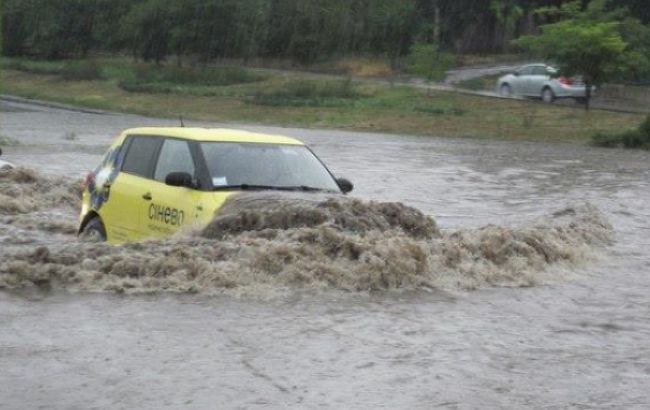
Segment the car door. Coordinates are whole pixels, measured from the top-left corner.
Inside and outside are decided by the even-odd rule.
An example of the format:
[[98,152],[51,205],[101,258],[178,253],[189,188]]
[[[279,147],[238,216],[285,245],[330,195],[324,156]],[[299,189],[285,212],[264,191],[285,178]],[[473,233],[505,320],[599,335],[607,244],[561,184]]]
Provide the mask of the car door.
[[154,161],[161,142],[160,138],[148,136],[128,136],[124,143],[125,155],[119,172],[116,178],[107,188],[109,192],[108,199],[99,212],[105,226],[108,240],[112,242],[120,242],[133,241],[142,238],[144,234],[141,229],[141,220],[146,208],[147,203],[144,197],[150,183]]
[[189,142],[185,140],[170,138],[166,138],[163,142],[155,165],[149,198],[142,224],[143,230],[147,236],[168,236],[181,228],[193,226],[197,220],[202,220],[202,215],[204,211],[204,205],[202,201],[209,193],[200,190],[196,187],[190,187],[172,186],[165,183],[166,177],[173,172],[182,172],[190,175],[196,186],[199,179],[197,162]]
[[529,95],[529,78],[531,75],[533,70],[532,66],[525,66],[520,69],[515,86],[515,94],[525,96]]
[[550,79],[549,73],[546,66],[542,65],[534,66],[531,74],[528,78],[527,95],[537,97],[541,96],[542,90],[547,81]]

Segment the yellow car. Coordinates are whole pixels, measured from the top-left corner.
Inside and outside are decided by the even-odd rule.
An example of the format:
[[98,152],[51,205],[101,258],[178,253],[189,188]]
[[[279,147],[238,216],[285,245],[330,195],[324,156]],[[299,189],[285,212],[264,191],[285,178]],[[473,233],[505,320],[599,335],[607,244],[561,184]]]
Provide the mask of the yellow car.
[[225,129],[186,128],[182,127],[156,128],[127,129],[112,144],[98,168],[87,176],[84,184],[79,233],[84,236],[113,243],[131,242],[150,237],[169,236],[181,228],[206,226],[228,198],[242,191],[267,190],[348,193],[354,188],[348,180],[336,178],[306,145],[293,138]]

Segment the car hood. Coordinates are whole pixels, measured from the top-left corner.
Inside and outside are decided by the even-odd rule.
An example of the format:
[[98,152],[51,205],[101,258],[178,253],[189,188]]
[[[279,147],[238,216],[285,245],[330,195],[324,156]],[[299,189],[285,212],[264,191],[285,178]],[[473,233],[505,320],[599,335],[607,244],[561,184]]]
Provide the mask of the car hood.
[[275,191],[269,190],[267,191],[245,191],[233,193],[229,195],[224,204],[220,209],[218,214],[222,214],[230,212],[239,212],[247,210],[258,210],[262,208],[271,206],[276,207],[284,205],[300,205],[313,206],[331,199],[338,199],[346,197],[343,194],[326,192],[309,192]]

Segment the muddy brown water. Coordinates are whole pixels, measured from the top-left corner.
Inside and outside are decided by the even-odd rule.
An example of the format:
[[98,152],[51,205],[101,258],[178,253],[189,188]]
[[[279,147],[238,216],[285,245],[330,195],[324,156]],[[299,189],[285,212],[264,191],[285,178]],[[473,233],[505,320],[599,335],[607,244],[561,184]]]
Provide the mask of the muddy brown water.
[[[97,278],[82,276],[61,287],[44,280],[45,286],[0,290],[0,408],[354,408],[647,408],[650,404],[650,254],[649,190],[650,154],[641,152],[603,150],[569,145],[543,145],[244,126],[240,127],[296,136],[308,142],[337,175],[347,176],[356,184],[355,195],[363,203],[400,202],[433,218],[435,226],[416,239],[375,218],[384,231],[373,242],[396,241],[443,245],[459,231],[469,243],[487,229],[489,238],[502,238],[505,232],[530,244],[530,236],[568,257],[549,262],[530,253],[511,253],[517,246],[507,249],[516,279],[523,262],[537,261],[528,267],[526,281],[471,282],[467,287],[440,280],[402,290],[359,291],[353,286],[310,281],[313,287],[292,280],[259,284],[260,277],[253,275],[227,292],[185,293],[117,294],[104,286],[89,294],[80,283],[98,284]],[[46,196],[44,204],[26,202],[0,212],[1,265],[23,251],[37,264],[58,258],[64,265],[83,255],[102,254],[78,262],[91,272],[103,255],[117,252],[99,245],[79,245],[72,240],[75,223],[70,187],[97,163],[105,147],[119,131],[130,126],[176,124],[172,121],[121,115],[102,115],[5,102],[0,113],[0,133],[20,143],[5,147],[5,159],[36,171],[46,184],[24,194],[28,197]],[[343,232],[351,244],[346,252],[362,252],[357,237],[336,226],[314,226],[340,217],[318,216],[291,229]],[[259,232],[236,237],[265,251],[278,239]],[[491,247],[469,255],[474,269],[485,268],[484,256],[498,256]],[[208,238],[199,235],[183,239],[200,256]],[[404,255],[392,244],[379,253],[379,259]],[[458,266],[449,271],[466,279],[468,261],[461,258]],[[340,264],[342,259],[318,252],[309,255],[331,264]],[[240,230],[236,214],[219,227]],[[367,272],[369,267],[357,262],[347,271]],[[156,261],[156,253],[135,250],[131,256],[142,254]],[[16,185],[1,194],[14,198],[17,194]],[[286,258],[295,248],[274,250]],[[280,229],[282,239],[299,233]]]

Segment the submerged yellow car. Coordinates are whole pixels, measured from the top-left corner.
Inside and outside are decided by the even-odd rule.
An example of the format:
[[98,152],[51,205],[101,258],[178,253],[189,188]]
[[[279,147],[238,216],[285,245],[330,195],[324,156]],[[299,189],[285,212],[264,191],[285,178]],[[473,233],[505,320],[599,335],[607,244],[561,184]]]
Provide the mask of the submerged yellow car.
[[348,193],[353,187],[347,179],[336,179],[312,151],[299,140],[287,137],[254,133],[239,130],[172,127],[168,128],[135,128],[124,131],[112,144],[98,168],[87,176],[84,184],[79,233],[85,237],[117,243],[136,241],[144,238],[169,236],[181,228],[203,226],[208,224],[227,198],[242,191],[265,190]]

